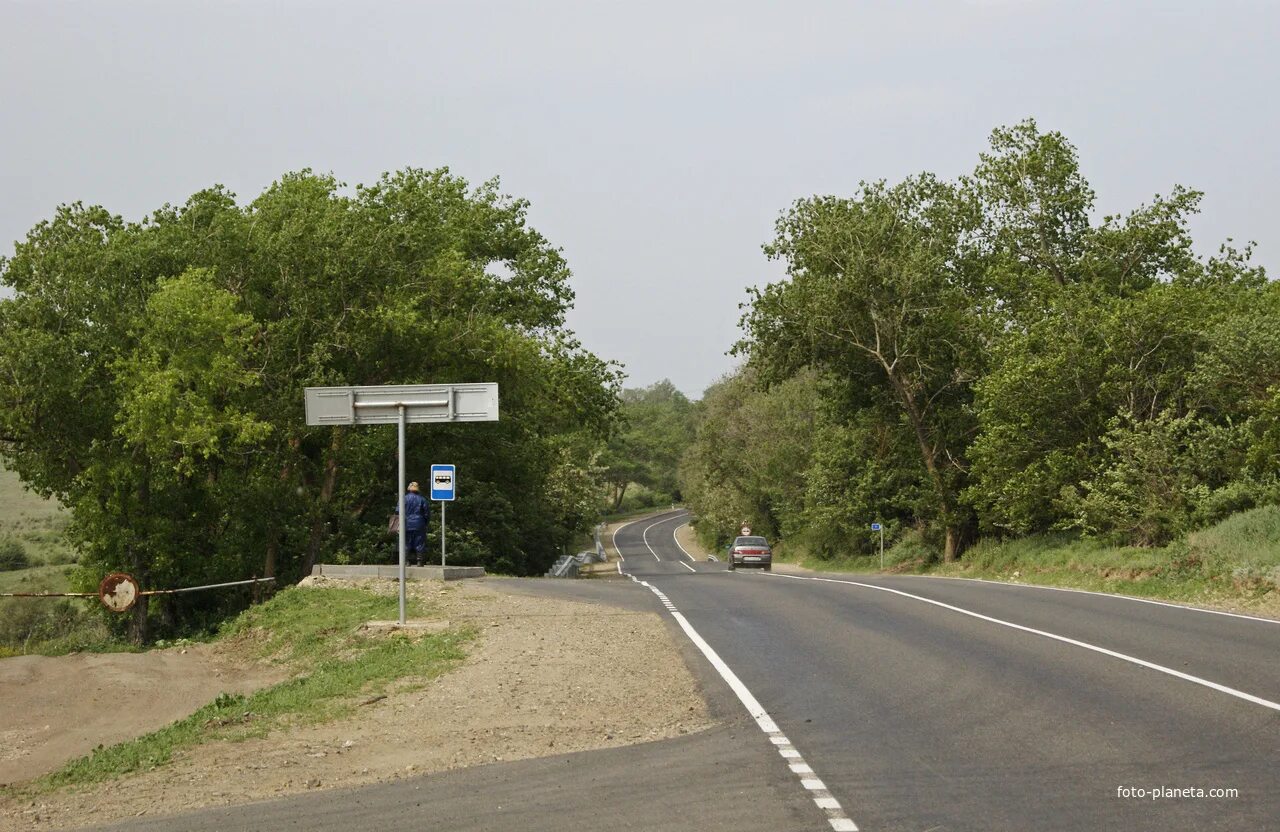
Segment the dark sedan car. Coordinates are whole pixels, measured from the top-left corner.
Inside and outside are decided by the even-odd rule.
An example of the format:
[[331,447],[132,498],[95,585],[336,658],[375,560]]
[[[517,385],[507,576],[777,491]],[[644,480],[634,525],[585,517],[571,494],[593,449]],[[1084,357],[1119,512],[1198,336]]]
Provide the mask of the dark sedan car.
[[771,549],[765,538],[760,536],[738,536],[727,551],[728,568],[732,570],[739,566],[759,567],[767,571],[771,571]]

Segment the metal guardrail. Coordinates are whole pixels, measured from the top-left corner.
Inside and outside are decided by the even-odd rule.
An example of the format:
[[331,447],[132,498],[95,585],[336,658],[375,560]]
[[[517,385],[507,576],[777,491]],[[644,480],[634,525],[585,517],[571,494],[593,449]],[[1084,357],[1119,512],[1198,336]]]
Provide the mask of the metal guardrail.
[[591,563],[605,562],[607,558],[602,540],[604,524],[598,524],[594,530],[594,539],[595,547],[593,551],[584,551],[574,555],[562,555],[547,572],[545,576],[558,578],[577,577],[581,566]]

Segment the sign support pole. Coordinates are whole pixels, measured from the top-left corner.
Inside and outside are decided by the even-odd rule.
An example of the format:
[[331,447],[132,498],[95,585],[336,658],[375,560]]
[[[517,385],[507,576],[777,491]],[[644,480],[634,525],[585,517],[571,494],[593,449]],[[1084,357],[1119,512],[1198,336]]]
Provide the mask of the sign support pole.
[[[436,385],[398,385],[307,387],[304,391],[306,425],[314,427],[350,425],[388,425],[396,422],[398,429],[398,536],[399,624],[406,624],[407,533],[405,511],[406,481],[406,423],[449,424],[463,422],[499,421],[498,384],[487,382]],[[432,466],[433,478],[431,499],[453,500],[455,495],[455,465]],[[441,507],[441,564],[446,564],[445,509]],[[440,483],[449,486],[437,495],[435,470],[438,466],[442,472]]]
[[884,568],[884,539],[883,526],[881,523],[880,532],[880,568],[882,572]]
[[398,505],[399,517],[399,557],[398,566],[399,588],[399,624],[404,625],[406,621],[406,522],[405,511],[406,475],[405,471],[406,461],[405,445],[406,425],[406,407],[402,402],[398,407],[398,455],[399,489]]

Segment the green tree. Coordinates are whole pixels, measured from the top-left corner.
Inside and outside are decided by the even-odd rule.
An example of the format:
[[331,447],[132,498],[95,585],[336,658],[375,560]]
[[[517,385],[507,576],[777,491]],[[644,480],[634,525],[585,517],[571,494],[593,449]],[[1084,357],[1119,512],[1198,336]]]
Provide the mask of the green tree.
[[674,499],[680,499],[678,468],[681,457],[693,438],[693,407],[687,398],[668,380],[664,379],[646,388],[624,390],[622,394],[622,426],[610,441],[600,461],[609,487],[612,510],[618,511],[630,484],[636,483]]
[[763,535],[778,536],[799,528],[804,507],[805,473],[819,421],[820,396],[818,374],[808,370],[767,390],[759,390],[754,372],[749,366],[709,387],[696,409],[696,433],[680,464],[681,489],[696,516],[698,532],[709,545],[718,546],[736,534],[744,520]]
[[[591,456],[611,432],[618,408],[619,376],[615,367],[584,350],[563,325],[572,297],[569,268],[557,250],[527,224],[527,203],[501,195],[496,181],[474,187],[445,171],[406,169],[350,192],[330,177],[290,173],[246,205],[219,187],[196,193],[181,207],[165,206],[139,223],[128,223],[100,208],[69,204],[35,227],[0,266],[0,278],[16,295],[0,302],[0,448],[27,483],[69,505],[87,579],[108,569],[130,570],[148,587],[212,578],[306,574],[317,559],[340,552],[366,557],[390,556],[379,530],[395,500],[395,430],[308,427],[302,422],[303,386],[496,380],[502,391],[502,420],[494,425],[410,426],[410,471],[444,459],[460,465],[463,497],[450,512],[450,523],[474,542],[470,556],[498,571],[540,572],[583,522],[582,500],[594,490]],[[177,627],[180,616],[219,602],[190,598],[182,608],[162,604],[162,621]],[[149,612],[139,604],[133,635],[145,638]]]
[[765,253],[786,262],[790,279],[751,292],[751,306],[743,320],[746,335],[735,349],[759,368],[764,383],[788,377],[808,365],[839,376],[867,392],[867,403],[891,408],[907,425],[932,493],[935,519],[943,533],[945,559],[956,558],[972,521],[958,495],[966,477],[965,447],[975,427],[969,410],[970,384],[983,370],[981,298],[965,245],[977,225],[972,202],[962,191],[927,174],[890,186],[883,183],[865,184],[854,198],[818,197],[800,201],[778,221],[778,236]]

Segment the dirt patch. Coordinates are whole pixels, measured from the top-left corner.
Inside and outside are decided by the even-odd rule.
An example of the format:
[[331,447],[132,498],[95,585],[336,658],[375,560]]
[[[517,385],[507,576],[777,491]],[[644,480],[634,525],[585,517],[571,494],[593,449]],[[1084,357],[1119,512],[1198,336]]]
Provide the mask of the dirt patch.
[[[669,632],[656,615],[504,592],[500,580],[447,584],[423,581],[410,584],[410,592],[428,601],[440,617],[477,628],[464,665],[430,683],[404,685],[343,721],[237,742],[214,742],[178,753],[171,765],[77,793],[65,792],[22,803],[0,802],[0,829],[69,828],[137,815],[123,807],[144,807],[150,817],[211,805],[229,805],[302,792],[387,781],[455,768],[663,739],[702,729],[711,725],[704,701]],[[396,583],[307,579],[321,586],[363,586],[393,595]],[[645,708],[618,707],[616,703],[645,702]]]
[[209,644],[186,647],[142,653],[82,654],[58,657],[22,656],[0,660],[0,689],[4,706],[0,711],[0,784],[28,780],[55,770],[67,762],[91,752],[99,744],[110,745],[145,734],[186,716],[222,693],[247,693],[286,678],[280,669],[241,662]]

